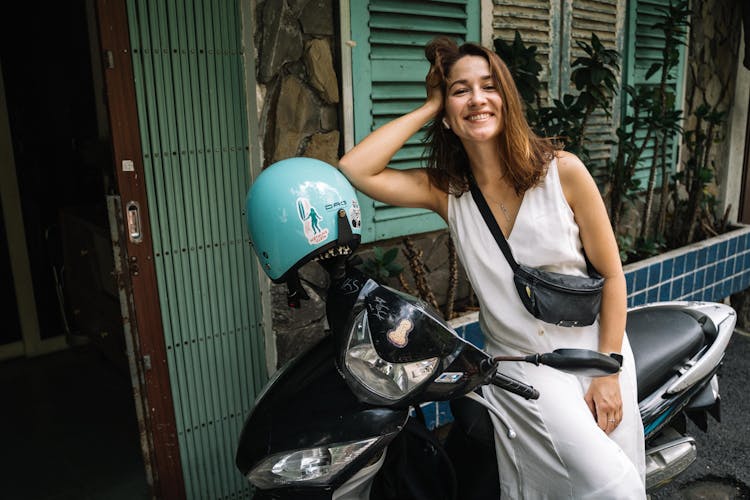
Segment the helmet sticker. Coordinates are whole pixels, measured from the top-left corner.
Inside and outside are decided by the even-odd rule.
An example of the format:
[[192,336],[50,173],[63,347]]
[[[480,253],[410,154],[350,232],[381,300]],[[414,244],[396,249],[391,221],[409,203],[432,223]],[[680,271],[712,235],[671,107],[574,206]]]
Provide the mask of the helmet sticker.
[[349,211],[349,217],[351,224],[353,228],[357,228],[361,227],[361,216],[360,209],[358,203],[356,199],[352,200],[352,205]]
[[390,343],[399,348],[405,347],[408,343],[408,335],[413,327],[412,321],[408,319],[402,319],[394,330],[389,331],[387,334],[387,338]]
[[312,245],[318,244],[328,239],[329,231],[327,228],[321,228],[322,217],[306,198],[297,198],[298,216],[303,225],[303,229],[308,242]]

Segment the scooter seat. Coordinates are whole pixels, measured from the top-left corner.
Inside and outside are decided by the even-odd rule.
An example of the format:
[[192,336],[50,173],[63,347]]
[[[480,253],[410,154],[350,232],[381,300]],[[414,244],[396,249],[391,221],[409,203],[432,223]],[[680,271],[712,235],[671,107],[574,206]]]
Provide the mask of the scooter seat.
[[663,308],[643,308],[628,312],[626,329],[633,353],[636,369],[639,402],[644,399],[673,375],[682,363],[697,353],[704,344],[705,337],[702,325],[698,320],[683,311]]

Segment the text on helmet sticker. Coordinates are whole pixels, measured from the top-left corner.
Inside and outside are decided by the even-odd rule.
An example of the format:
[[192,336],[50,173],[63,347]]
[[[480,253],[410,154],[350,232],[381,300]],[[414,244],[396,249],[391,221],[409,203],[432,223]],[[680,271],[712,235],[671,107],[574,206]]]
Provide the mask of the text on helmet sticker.
[[308,242],[312,245],[318,244],[328,239],[329,229],[320,227],[322,222],[322,218],[320,214],[311,204],[307,198],[298,198],[297,201],[298,216],[303,225],[303,229]]

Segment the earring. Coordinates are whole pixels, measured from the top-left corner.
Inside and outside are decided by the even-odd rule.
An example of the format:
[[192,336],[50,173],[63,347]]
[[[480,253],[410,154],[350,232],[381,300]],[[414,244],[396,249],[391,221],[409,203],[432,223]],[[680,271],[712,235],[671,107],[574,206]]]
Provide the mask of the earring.
[[450,129],[450,126],[445,117],[444,119],[443,117],[442,121],[443,127],[446,129]]

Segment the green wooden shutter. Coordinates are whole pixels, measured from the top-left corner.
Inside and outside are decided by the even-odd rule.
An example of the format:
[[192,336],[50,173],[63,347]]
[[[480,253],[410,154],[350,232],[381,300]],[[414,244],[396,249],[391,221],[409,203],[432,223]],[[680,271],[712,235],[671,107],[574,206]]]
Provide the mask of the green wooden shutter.
[[[479,41],[479,0],[433,0],[413,1],[383,0],[352,0],[351,5],[351,38],[356,44],[352,51],[352,58],[355,144],[359,142],[372,131],[391,120],[421,105],[425,98],[424,79],[429,67],[424,57],[424,45],[437,35],[449,35],[460,41]],[[430,211],[387,206],[360,194],[363,222],[363,241],[366,242],[435,230],[445,227],[441,218]],[[422,166],[424,148],[421,142],[424,135],[420,131],[394,156],[391,167],[402,169]]]
[[140,131],[158,285],[179,446],[188,499],[221,499],[249,496],[249,485],[233,465],[236,446],[242,424],[266,378],[256,268],[249,251],[243,220],[244,195],[251,181],[239,4],[235,1],[212,2],[127,0]]
[[[660,13],[656,8],[669,6],[669,0],[634,0],[629,3],[628,10],[628,24],[624,71],[625,83],[636,87],[643,86],[657,86],[659,81],[659,71],[648,80],[644,77],[652,64],[661,60],[661,52],[666,41],[662,32],[655,30],[652,26],[660,20]],[[676,106],[682,109],[682,96],[685,66],[685,46],[680,46],[680,63],[672,72],[673,79],[668,83],[676,94]],[[636,172],[636,178],[640,178],[642,188],[646,185],[653,156],[653,147],[647,147]],[[678,140],[673,140],[671,145],[673,170],[677,168]],[[657,186],[661,183],[660,176],[657,171]],[[630,112],[629,108],[625,107],[623,113]]]
[[560,88],[560,55],[559,51],[561,31],[561,10],[559,1],[541,0],[495,0],[493,14],[493,38],[501,39],[509,43],[513,42],[516,30],[519,32],[526,46],[537,46],[537,60],[542,66],[540,78],[544,88],[540,94],[543,99],[558,97]]
[[[538,60],[542,67],[540,78],[544,87],[541,93],[542,99],[557,98],[567,93],[576,94],[576,89],[570,83],[571,63],[584,52],[576,46],[576,41],[590,42],[592,32],[596,33],[602,43],[607,47],[622,50],[622,29],[624,12],[618,6],[622,0],[495,0],[493,12],[493,36],[511,43],[517,30],[527,46],[533,45],[537,47]],[[607,142],[613,138],[614,129],[619,117],[619,111],[609,118],[599,110],[590,120],[587,130],[586,144],[589,150],[593,169],[604,165],[604,161],[610,157],[612,146]],[[614,103],[619,101],[615,95],[612,108],[617,109]]]
[[[590,44],[592,32],[596,34],[602,44],[609,49],[615,49],[622,53],[622,19],[625,15],[624,11],[618,10],[618,0],[574,0],[564,5],[566,21],[563,25],[563,40],[561,60],[565,62],[561,64],[561,93],[577,93],[575,86],[570,83],[571,65],[576,58],[586,54],[576,45],[578,41]],[[589,169],[595,173],[601,171],[612,154],[612,146],[609,142],[615,138],[614,132],[619,119],[619,110],[617,104],[621,98],[615,94],[612,98],[610,109],[612,114],[608,117],[604,111],[600,110],[595,111],[590,118],[585,133],[585,144],[589,152]]]

